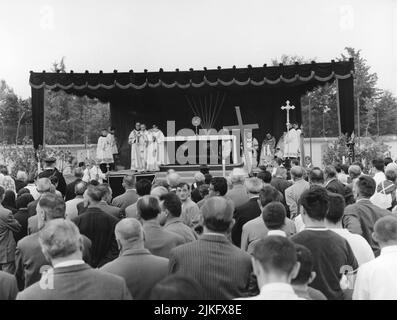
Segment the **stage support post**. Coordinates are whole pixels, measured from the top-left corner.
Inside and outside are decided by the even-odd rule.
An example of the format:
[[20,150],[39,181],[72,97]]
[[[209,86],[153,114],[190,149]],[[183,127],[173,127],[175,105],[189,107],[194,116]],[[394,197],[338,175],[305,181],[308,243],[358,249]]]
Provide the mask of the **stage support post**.
[[339,79],[336,79],[337,94],[336,95],[337,108],[338,124],[338,135],[340,136],[342,135],[341,124],[340,106],[339,93]]

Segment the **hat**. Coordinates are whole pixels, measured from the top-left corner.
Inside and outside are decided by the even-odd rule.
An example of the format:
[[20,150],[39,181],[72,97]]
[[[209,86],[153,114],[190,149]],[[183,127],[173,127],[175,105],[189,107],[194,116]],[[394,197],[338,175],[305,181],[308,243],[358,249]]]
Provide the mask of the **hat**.
[[56,162],[56,158],[54,157],[46,157],[44,160],[44,162],[49,163],[51,163]]

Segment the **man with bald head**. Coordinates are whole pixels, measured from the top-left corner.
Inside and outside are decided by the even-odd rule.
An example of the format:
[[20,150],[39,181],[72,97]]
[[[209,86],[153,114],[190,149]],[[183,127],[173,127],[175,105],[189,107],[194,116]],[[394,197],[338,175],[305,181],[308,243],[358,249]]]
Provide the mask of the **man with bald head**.
[[121,214],[125,216],[125,209],[129,206],[133,204],[138,200],[138,196],[136,190],[134,189],[135,185],[135,176],[133,175],[128,175],[124,176],[122,185],[125,190],[126,191],[122,194],[116,197],[112,200],[112,205],[121,208]]
[[141,219],[145,236],[144,243],[145,248],[149,250],[153,254],[161,257],[168,258],[171,250],[179,245],[186,243],[183,237],[174,233],[165,230],[161,227],[160,222],[161,217],[160,215],[161,211],[159,199],[153,196],[147,195],[137,201],[137,209],[138,217]]
[[75,188],[76,184],[82,181],[83,175],[83,169],[80,167],[78,167],[74,169],[74,174],[75,180],[66,186],[65,201],[68,201],[73,199],[76,197]]
[[232,172],[231,171],[230,179],[232,184],[232,188],[226,193],[226,196],[232,200],[236,208],[248,202],[249,198],[247,191],[244,185],[245,180],[248,176],[247,172],[244,169],[240,168],[234,168]]
[[181,183],[181,179],[180,175],[176,172],[175,171],[171,171],[167,176],[167,182],[169,186],[170,191],[172,192],[176,192],[177,186]]
[[379,256],[373,260],[366,263],[359,267],[352,299],[359,300],[397,300],[397,276],[395,271],[397,267],[397,218],[394,216],[387,216],[379,219],[375,224],[372,236],[379,245],[381,251]]
[[216,196],[207,199],[201,210],[202,214],[203,234],[198,240],[178,247],[171,251],[169,267],[170,273],[184,274],[191,277],[201,284],[205,292],[205,299],[213,300],[226,299],[232,299],[238,297],[246,296],[249,289],[250,277],[252,270],[250,255],[235,246],[228,240],[228,236],[234,224],[233,213],[233,206],[225,198]]
[[149,299],[150,292],[153,286],[168,275],[168,259],[151,254],[149,250],[144,248],[144,237],[141,224],[137,219],[131,218],[127,218],[120,221],[115,228],[115,235],[120,251],[120,256],[116,259],[103,266],[100,270],[117,275],[125,279],[128,288],[133,299],[138,300],[144,300]]
[[[290,171],[293,182],[293,185],[289,187],[285,190],[285,199],[290,211],[290,218],[293,219],[298,213],[299,200],[301,196],[304,192],[310,188],[310,184],[303,178],[305,173],[304,169],[300,166],[293,166]],[[299,212],[303,212],[300,209]]]

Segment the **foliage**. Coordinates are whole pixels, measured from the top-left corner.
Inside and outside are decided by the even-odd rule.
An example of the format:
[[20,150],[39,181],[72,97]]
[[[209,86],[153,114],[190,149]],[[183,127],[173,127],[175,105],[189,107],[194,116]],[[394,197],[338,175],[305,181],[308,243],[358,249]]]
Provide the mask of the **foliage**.
[[[381,138],[375,138],[367,137],[360,139],[360,145],[358,145],[356,140],[355,142],[354,150],[355,156],[355,161],[359,161],[363,163],[364,166],[367,170],[372,160],[380,157],[384,157],[386,152],[391,148],[385,144]],[[324,151],[322,159],[324,165],[331,165],[337,163],[342,163],[343,157],[344,155],[347,164],[349,160],[347,156],[349,152],[349,147],[347,144],[351,138],[346,135],[342,135],[337,139],[329,143],[326,150]]]

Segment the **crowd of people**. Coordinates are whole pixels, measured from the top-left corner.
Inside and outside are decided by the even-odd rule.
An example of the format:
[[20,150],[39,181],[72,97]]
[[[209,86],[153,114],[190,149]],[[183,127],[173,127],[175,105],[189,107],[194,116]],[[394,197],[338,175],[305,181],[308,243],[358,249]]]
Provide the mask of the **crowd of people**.
[[393,274],[397,264],[397,227],[396,202],[397,164],[390,159],[374,159],[371,172],[363,173],[362,163],[304,168],[295,160],[288,169],[281,163],[270,172],[265,169],[251,176],[242,168],[235,168],[227,178],[215,176],[206,171],[196,173],[192,184],[185,182],[177,172],[170,170],[165,179],[145,180],[127,174],[123,179],[124,193],[114,198],[109,184],[98,179],[87,179],[82,168],[75,168],[75,180],[68,184],[52,164],[56,161],[50,158],[44,171],[34,178],[21,171],[13,179],[2,165],[0,170],[0,299],[63,299],[156,300],[283,299],[328,300],[371,299],[397,299],[397,277]]

